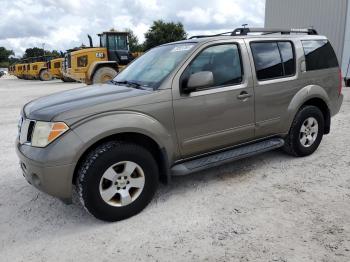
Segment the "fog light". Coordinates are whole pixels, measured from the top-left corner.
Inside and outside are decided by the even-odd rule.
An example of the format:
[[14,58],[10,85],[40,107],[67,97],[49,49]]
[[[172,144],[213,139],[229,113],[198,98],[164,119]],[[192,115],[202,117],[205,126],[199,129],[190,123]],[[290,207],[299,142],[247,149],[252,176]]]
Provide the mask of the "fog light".
[[34,172],[31,177],[33,179],[31,179],[34,185],[38,187],[39,187],[41,183],[39,178]]

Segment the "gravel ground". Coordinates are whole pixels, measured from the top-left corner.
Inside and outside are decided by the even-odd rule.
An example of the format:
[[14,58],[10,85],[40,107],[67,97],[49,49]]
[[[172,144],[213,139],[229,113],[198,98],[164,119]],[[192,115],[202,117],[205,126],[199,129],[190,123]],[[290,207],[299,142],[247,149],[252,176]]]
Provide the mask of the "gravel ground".
[[14,147],[18,118],[21,106],[34,98],[59,91],[78,87],[83,84],[18,80],[9,77],[0,79],[0,108],[1,112],[0,131],[0,164],[2,168],[0,174],[0,261],[199,261],[350,261],[350,89],[344,90],[345,100],[340,113],[333,120],[331,134],[324,137],[319,150],[307,158],[293,158],[277,150],[217,168],[183,177],[175,177],[170,186],[161,186],[151,204],[140,214],[124,221],[113,223],[101,222],[88,215],[79,204],[65,205],[58,200],[38,191],[27,183],[22,177]]

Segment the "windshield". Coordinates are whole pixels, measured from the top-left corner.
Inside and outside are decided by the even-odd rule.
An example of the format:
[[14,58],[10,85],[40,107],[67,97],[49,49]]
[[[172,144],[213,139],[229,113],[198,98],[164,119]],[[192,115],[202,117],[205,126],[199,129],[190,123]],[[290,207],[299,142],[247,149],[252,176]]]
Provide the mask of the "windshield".
[[188,43],[184,44],[175,44],[156,47],[140,57],[117,75],[114,80],[116,82],[133,82],[145,87],[150,87],[154,89],[158,88],[162,82],[184,58],[194,46],[194,43]]

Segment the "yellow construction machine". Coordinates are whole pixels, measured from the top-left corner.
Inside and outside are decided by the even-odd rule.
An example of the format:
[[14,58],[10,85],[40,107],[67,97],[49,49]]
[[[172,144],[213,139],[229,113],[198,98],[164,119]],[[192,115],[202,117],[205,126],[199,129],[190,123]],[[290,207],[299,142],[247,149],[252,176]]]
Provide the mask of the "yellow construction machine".
[[[90,47],[86,48],[84,47],[77,50],[73,50],[66,53],[63,68],[63,76],[81,82],[88,84],[103,83],[113,79],[119,71],[132,61],[135,57],[130,51],[129,47],[128,32],[109,31],[98,34],[100,42],[99,47],[93,47],[92,38],[88,35],[90,43]],[[137,56],[141,54],[138,52]]]

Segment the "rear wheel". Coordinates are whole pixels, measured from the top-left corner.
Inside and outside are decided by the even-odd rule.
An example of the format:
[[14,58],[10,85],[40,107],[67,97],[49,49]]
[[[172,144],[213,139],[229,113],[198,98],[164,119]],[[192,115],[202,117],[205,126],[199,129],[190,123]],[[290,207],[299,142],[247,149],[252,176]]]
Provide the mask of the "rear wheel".
[[324,132],[324,117],[320,109],[314,106],[306,106],[302,107],[296,115],[291,127],[288,135],[285,141],[284,149],[286,152],[295,156],[306,156],[312,154],[318,147],[322,139]]
[[101,83],[105,83],[111,80],[116,76],[118,72],[114,69],[110,67],[102,67],[97,70],[94,75],[92,81],[93,84]]
[[42,81],[48,81],[52,80],[52,76],[48,70],[43,70],[40,72],[39,79]]
[[151,200],[156,190],[158,183],[158,168],[155,160],[150,152],[144,148],[136,144],[113,141],[101,145],[90,153],[80,167],[78,171],[77,187],[81,202],[88,211],[97,218],[106,221],[118,221],[132,216],[144,209]]

